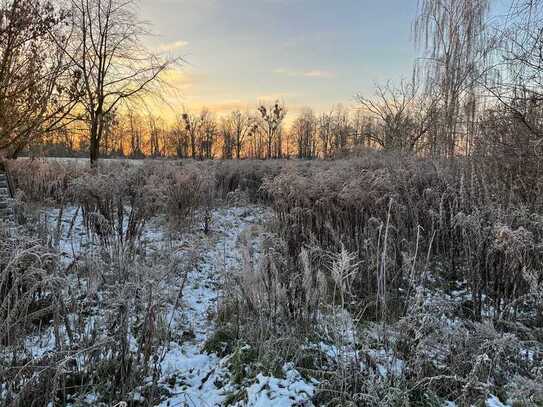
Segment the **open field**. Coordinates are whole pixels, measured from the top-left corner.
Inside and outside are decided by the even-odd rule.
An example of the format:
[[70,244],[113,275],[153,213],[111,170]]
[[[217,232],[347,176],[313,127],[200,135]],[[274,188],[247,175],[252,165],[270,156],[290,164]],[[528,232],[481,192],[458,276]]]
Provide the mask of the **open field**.
[[543,0],[0,0],[0,407],[543,407]]
[[543,245],[542,194],[512,188],[511,178],[490,176],[496,170],[469,162],[429,161],[407,156],[373,153],[357,158],[332,161],[266,161],[182,162],[138,161],[138,166],[123,162],[106,162],[94,170],[70,160],[19,160],[8,163],[17,192],[16,207],[17,224],[3,224],[1,254],[0,399],[8,405],[66,405],[199,406],[418,405],[422,406],[485,405],[539,406],[543,401]]

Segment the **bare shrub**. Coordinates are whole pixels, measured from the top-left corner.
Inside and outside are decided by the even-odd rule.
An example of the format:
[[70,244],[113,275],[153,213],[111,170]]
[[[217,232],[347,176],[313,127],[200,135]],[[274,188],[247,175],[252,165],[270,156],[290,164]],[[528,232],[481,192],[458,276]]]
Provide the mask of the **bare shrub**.
[[110,244],[112,236],[117,236],[120,243],[130,243],[140,236],[146,221],[155,214],[160,205],[160,197],[154,184],[148,180],[148,175],[143,167],[120,166],[114,171],[94,174],[90,173],[83,175],[72,181],[70,188],[75,200],[82,209],[84,218],[87,226],[104,244]]
[[76,165],[64,164],[59,161],[49,160],[12,160],[8,162],[8,168],[16,189],[24,192],[25,199],[30,202],[35,201],[48,202],[55,204],[66,200],[66,192],[70,181],[84,172],[83,168]]

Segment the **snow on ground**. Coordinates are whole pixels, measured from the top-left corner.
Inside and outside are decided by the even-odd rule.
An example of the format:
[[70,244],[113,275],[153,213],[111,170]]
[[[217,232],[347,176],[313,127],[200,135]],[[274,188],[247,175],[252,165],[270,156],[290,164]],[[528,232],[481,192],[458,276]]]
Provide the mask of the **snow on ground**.
[[174,343],[165,355],[161,365],[163,375],[162,383],[170,382],[175,379],[172,391],[173,396],[161,404],[161,406],[183,405],[190,406],[211,406],[220,405],[226,397],[224,383],[228,373],[217,356],[204,354],[201,349],[207,338],[214,331],[214,324],[208,317],[208,313],[215,307],[219,293],[218,284],[225,273],[238,268],[242,260],[241,254],[237,245],[239,236],[243,230],[264,218],[264,210],[257,208],[250,210],[246,208],[222,208],[214,211],[211,237],[204,244],[204,252],[196,268],[190,271],[187,277],[187,286],[183,293],[183,299],[185,304],[183,317],[190,325],[194,338],[181,345]]
[[[175,344],[166,354],[161,364],[163,376],[162,382],[168,382],[175,378],[173,396],[162,402],[160,406],[212,406],[221,405],[232,389],[228,382],[227,357],[222,360],[215,355],[209,355],[201,351],[202,347],[209,334],[214,331],[214,324],[207,316],[209,310],[214,308],[218,298],[220,282],[226,273],[240,268],[242,263],[242,254],[238,245],[240,236],[244,230],[262,222],[266,217],[266,210],[259,208],[222,208],[213,212],[212,237],[207,243],[205,252],[198,266],[189,273],[187,281],[188,285],[183,294],[186,305],[185,319],[190,321],[195,339],[181,345]],[[285,367],[285,380],[258,375],[256,383],[247,389],[248,399],[246,403],[239,405],[254,406],[291,406],[306,402],[314,394],[314,386],[305,382],[293,367]]]
[[286,378],[284,379],[279,379],[259,374],[257,377],[257,382],[250,386],[247,390],[248,398],[246,404],[239,403],[235,406],[243,406],[245,405],[257,407],[278,406],[276,407],[303,406],[308,406],[312,404],[308,400],[315,394],[315,383],[306,383],[297,371],[290,364],[286,364],[283,368]]
[[[490,395],[485,402],[485,407],[511,407],[511,405],[502,403],[496,396],[492,395]],[[457,407],[457,403],[456,403],[452,401],[448,401],[445,403],[445,407]]]
[[[179,291],[183,287],[181,306],[168,305],[165,316],[181,340],[172,340],[161,352],[159,385],[171,394],[159,404],[164,407],[183,406],[221,406],[234,387],[229,382],[229,372],[227,366],[228,356],[222,360],[216,355],[203,352],[203,344],[216,327],[211,316],[216,309],[222,280],[226,274],[242,267],[242,253],[239,244],[240,235],[247,229],[260,227],[269,217],[269,209],[257,207],[226,207],[212,210],[211,234],[207,235],[200,232],[187,233],[176,237],[177,241],[172,244],[172,236],[160,222],[153,222],[147,226],[141,238],[144,247],[148,250],[160,251],[164,248],[166,239],[176,250],[176,256],[185,260],[194,254],[188,252],[197,248],[197,262],[188,272],[183,286],[181,281],[173,281],[170,290]],[[315,394],[315,383],[307,383],[291,365],[284,365],[284,379],[258,375],[254,384],[247,388],[247,400],[240,402],[236,406],[311,406],[310,399]],[[63,210],[59,238],[56,244],[62,256],[63,263],[68,264],[95,244],[86,231],[81,215],[74,206]],[[46,212],[49,229],[54,233],[57,229],[59,209],[51,209]],[[258,250],[260,242],[258,236],[252,243],[253,249]],[[132,395],[135,401],[142,396],[137,391]],[[34,344],[32,353],[41,354]]]

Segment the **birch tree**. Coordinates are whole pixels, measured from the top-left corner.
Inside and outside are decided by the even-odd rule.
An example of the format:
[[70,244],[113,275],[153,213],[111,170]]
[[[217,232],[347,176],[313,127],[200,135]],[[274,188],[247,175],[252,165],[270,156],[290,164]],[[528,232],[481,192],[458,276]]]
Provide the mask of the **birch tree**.
[[[419,14],[414,24],[415,40],[417,45],[422,48],[422,66],[428,90],[439,89],[442,102],[440,134],[438,140],[442,145],[434,146],[434,154],[444,153],[448,156],[454,156],[459,133],[471,127],[466,124],[462,130],[461,125],[475,118],[477,103],[475,91],[477,78],[481,75],[481,70],[487,50],[485,26],[491,0],[419,0]],[[464,120],[464,123],[461,116],[465,111]]]

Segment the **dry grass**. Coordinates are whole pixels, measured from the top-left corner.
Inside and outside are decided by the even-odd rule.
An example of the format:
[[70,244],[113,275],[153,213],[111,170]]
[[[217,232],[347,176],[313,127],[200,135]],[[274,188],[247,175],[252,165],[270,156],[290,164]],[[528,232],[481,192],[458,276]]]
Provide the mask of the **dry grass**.
[[[73,352],[90,352],[95,360],[81,376],[85,384],[91,380],[115,398],[126,393],[152,368],[153,349],[169,335],[160,324],[161,297],[157,295],[157,265],[138,253],[138,239],[150,219],[157,214],[166,215],[174,231],[182,226],[207,228],[212,207],[245,195],[249,201],[268,203],[276,215],[260,247],[255,250],[256,232],[247,231],[241,238],[245,266],[227,280],[218,316],[220,335],[228,344],[221,351],[230,352],[242,373],[245,366],[277,374],[285,361],[294,362],[303,373],[322,381],[316,403],[331,405],[438,405],[447,399],[466,405],[484,401],[490,393],[532,406],[543,401],[541,386],[543,329],[543,221],[541,197],[526,193],[528,187],[519,188],[509,166],[499,175],[493,162],[461,160],[446,163],[390,154],[368,153],[360,157],[336,161],[146,162],[137,166],[115,163],[93,170],[54,163],[23,161],[9,164],[24,203],[53,202],[61,209],[69,203],[82,208],[88,227],[108,256],[90,255],[77,266],[90,282],[87,298],[96,298],[96,284],[107,293],[108,320],[116,327],[106,337],[122,345],[120,350],[72,327],[72,336],[86,339]],[[13,275],[21,264],[36,264],[24,283],[35,285],[26,297],[9,295],[12,322],[30,318],[24,299],[44,291],[61,326],[64,307],[70,308],[70,299],[54,300],[55,285],[66,284],[65,273],[44,273],[50,251],[27,245],[6,248],[21,253],[20,261],[3,267],[3,276]],[[128,333],[136,328],[139,345],[137,353],[127,351]],[[342,356],[333,359],[318,343],[335,348]],[[116,377],[111,389],[96,376],[98,371],[104,377]],[[541,179],[531,177],[533,191],[542,190]],[[53,366],[61,366],[66,357],[58,357]],[[52,372],[46,383],[59,383]],[[254,352],[244,353],[244,344],[250,344]],[[17,322],[17,329],[24,331],[26,324]],[[68,376],[52,369],[63,381]],[[140,298],[136,304],[127,298]]]

